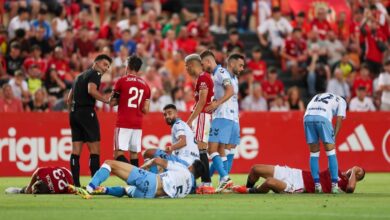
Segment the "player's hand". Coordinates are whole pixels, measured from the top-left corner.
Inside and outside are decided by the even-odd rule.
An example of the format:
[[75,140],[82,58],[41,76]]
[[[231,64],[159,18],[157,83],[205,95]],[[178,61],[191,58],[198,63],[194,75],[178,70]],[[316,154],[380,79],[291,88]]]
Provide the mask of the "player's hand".
[[213,101],[210,105],[205,108],[205,111],[211,113],[212,112],[217,108],[218,108],[219,105],[217,101]]

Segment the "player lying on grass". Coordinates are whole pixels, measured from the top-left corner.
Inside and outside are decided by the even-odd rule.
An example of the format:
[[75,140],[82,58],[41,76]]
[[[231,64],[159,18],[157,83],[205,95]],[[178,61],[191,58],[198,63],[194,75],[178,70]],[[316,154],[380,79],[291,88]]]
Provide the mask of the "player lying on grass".
[[[267,193],[271,190],[276,193],[315,193],[315,185],[310,171],[305,171],[298,169],[287,167],[268,165],[256,165],[252,167],[248,177],[246,186],[234,186],[233,191],[237,193]],[[338,179],[339,177],[338,185],[340,190],[347,193],[353,193],[356,187],[357,182],[362,180],[365,176],[365,172],[363,168],[355,166],[345,172],[338,171]],[[329,170],[320,172],[320,177],[323,193],[331,193],[331,178]],[[255,186],[260,177],[264,178],[265,180],[261,185]]]
[[71,172],[67,169],[63,167],[44,167],[40,168],[37,168],[33,174],[31,178],[30,183],[26,186],[22,188],[10,187],[5,190],[6,193],[15,194],[55,194],[72,193],[72,191],[68,190],[68,185],[73,183]]
[[[84,198],[87,199],[91,198],[91,193],[102,193],[119,197],[126,195],[133,198],[156,198],[161,197],[178,198],[182,198],[189,194],[193,186],[194,180],[201,176],[205,171],[205,167],[200,160],[195,160],[188,168],[179,162],[169,161],[159,158],[155,158],[145,163],[141,169],[130,164],[118,161],[110,160],[105,161],[105,162],[94,176],[88,185],[85,190],[81,188],[70,186],[73,189]],[[130,186],[126,187],[119,186],[113,187],[101,187],[100,184],[104,182],[110,176],[110,172],[125,181]],[[166,171],[160,174],[155,174],[145,170],[154,165],[156,165],[166,170]]]
[[[168,104],[163,108],[164,118],[167,124],[172,127],[172,145],[167,147],[166,151],[151,148],[146,150],[143,155],[145,159],[150,159],[159,157],[166,160],[171,161],[179,162],[186,166],[191,165],[195,160],[199,160],[199,150],[195,141],[194,134],[189,126],[185,122],[178,118],[178,114],[176,106],[172,104]],[[149,170],[154,173],[157,173],[157,168],[154,166]]]

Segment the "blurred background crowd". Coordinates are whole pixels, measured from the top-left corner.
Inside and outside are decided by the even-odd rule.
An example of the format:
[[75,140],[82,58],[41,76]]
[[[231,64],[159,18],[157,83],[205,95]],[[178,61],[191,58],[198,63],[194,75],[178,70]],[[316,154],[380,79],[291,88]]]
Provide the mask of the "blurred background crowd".
[[[14,112],[31,111],[35,112],[66,111],[66,97],[76,77],[90,66],[97,54],[106,53],[113,58],[111,71],[102,78],[101,92],[109,96],[117,79],[125,74],[125,59],[132,54],[140,56],[144,62],[140,73],[152,89],[151,111],[158,112],[168,103],[174,103],[180,111],[191,111],[194,104],[194,80],[186,73],[184,59],[186,55],[208,49],[213,51],[219,63],[224,65],[226,57],[233,52],[244,53],[247,59],[245,71],[241,75],[239,97],[241,109],[247,111],[277,111],[304,110],[306,104],[315,93],[330,92],[346,97],[350,111],[390,111],[390,57],[389,46],[390,32],[389,19],[390,1],[380,0],[338,0],[344,3],[349,11],[333,10],[329,5],[322,3],[315,4],[311,10],[294,11],[290,8],[284,8],[287,1],[263,0],[195,0],[191,1],[177,0],[41,0],[16,1],[12,0],[0,0],[0,112]],[[107,105],[97,102],[97,109],[104,112],[117,111]]]

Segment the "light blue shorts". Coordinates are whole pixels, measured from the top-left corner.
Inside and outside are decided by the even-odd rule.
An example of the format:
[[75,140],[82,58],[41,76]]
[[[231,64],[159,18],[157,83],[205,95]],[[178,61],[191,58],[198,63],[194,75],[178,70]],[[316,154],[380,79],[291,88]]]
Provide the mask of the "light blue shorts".
[[222,118],[217,118],[212,121],[209,136],[209,142],[225,144],[229,144],[233,129],[234,123],[234,121]]
[[128,187],[126,191],[128,196],[130,197],[137,198],[154,198],[156,193],[157,185],[157,175],[148,171],[143,170],[136,167],[133,167],[133,169],[130,174],[127,180],[127,184],[132,186],[134,187]]
[[177,162],[182,164],[186,166],[187,168],[189,165],[191,164],[189,164],[185,161],[176,156],[171,154],[167,154],[165,151],[158,149],[157,149],[154,155],[154,158],[159,157],[166,160],[171,161]]
[[235,122],[234,121],[232,133],[230,139],[229,144],[236,145],[236,146],[240,144],[240,127],[239,123]]
[[309,144],[318,144],[320,139],[323,143],[331,144],[335,144],[334,138],[334,134],[333,127],[330,121],[324,117],[320,116],[315,116],[309,115],[304,117],[304,127],[305,131],[306,141]]

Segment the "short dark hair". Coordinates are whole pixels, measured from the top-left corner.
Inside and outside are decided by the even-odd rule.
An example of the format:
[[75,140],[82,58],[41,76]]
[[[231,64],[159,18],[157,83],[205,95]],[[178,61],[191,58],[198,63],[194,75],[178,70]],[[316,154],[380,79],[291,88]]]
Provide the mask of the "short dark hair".
[[215,57],[214,53],[210,50],[207,50],[203,51],[200,55],[201,59],[205,59],[204,58],[209,56],[213,57],[214,60],[215,58]]
[[280,7],[276,6],[272,8],[272,12],[274,13],[278,12],[282,12],[281,11]]
[[32,186],[34,186],[33,193],[34,194],[49,194],[50,192],[50,190],[47,184],[44,182],[40,180],[41,181],[39,181]]
[[173,104],[166,104],[168,105],[164,106],[163,110],[166,111],[164,110],[172,109],[177,110],[176,106]]
[[232,60],[238,60],[240,59],[245,60],[245,58],[242,54],[236,53],[234,53],[230,55],[229,56],[227,60],[229,62]]
[[390,59],[387,59],[384,63],[385,66],[390,65]]
[[306,16],[304,11],[300,11],[297,15],[299,17],[305,17]]
[[302,32],[302,29],[300,28],[294,28],[293,31],[293,33],[298,32]]
[[365,178],[366,170],[365,172],[364,168],[362,168],[363,173],[361,178],[358,180],[360,181],[364,179]]
[[239,33],[237,29],[235,28],[233,28],[229,30],[229,35],[238,35]]
[[137,56],[135,55],[131,55],[133,56],[128,57],[127,62],[128,68],[131,70],[138,72],[140,69],[143,63],[141,59]]
[[202,161],[198,160],[196,160],[192,163],[193,171],[194,171],[193,174],[195,179],[196,179],[202,176],[206,172],[206,168]]
[[112,62],[112,58],[109,56],[105,54],[100,54],[95,58],[94,62],[97,62],[101,60],[105,60],[109,61],[110,65]]

